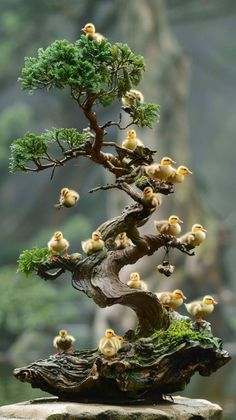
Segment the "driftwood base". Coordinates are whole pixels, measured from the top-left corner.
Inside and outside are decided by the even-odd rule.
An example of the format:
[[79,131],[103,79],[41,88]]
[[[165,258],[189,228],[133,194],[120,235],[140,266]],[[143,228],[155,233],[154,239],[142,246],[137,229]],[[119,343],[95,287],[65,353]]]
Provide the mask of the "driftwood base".
[[190,380],[193,374],[197,372],[204,376],[208,376],[230,360],[229,354],[223,350],[221,340],[212,335],[209,322],[199,326],[188,320],[172,321],[168,330],[156,330],[148,337],[136,339],[130,337],[130,343],[126,345],[120,350],[115,358],[105,359],[97,350],[83,351],[75,351],[73,355],[65,354],[58,356],[54,355],[45,360],[39,360],[26,367],[15,369],[14,373],[15,377],[23,382],[29,382],[33,388],[38,388],[57,396],[62,400],[82,402],[97,402],[122,404],[132,402],[138,403],[159,402],[164,396],[183,389]]

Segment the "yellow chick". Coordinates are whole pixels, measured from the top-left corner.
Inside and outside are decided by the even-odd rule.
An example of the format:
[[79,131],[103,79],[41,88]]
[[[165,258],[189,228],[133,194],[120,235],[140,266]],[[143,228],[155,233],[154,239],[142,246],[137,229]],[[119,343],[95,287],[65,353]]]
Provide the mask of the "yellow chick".
[[147,286],[145,282],[141,280],[140,281],[140,277],[139,273],[135,272],[134,272],[130,274],[130,281],[128,281],[127,285],[131,288],[138,289],[144,291],[148,290],[147,289]]
[[79,199],[80,197],[78,193],[76,191],[68,189],[69,188],[62,188],[60,194],[59,203],[58,203],[53,206],[61,210],[61,207],[64,207],[69,208],[74,206]]
[[159,300],[163,305],[164,306],[171,308],[172,310],[176,310],[177,308],[183,304],[183,300],[186,299],[186,298],[181,290],[177,289],[172,292],[164,292],[156,293],[156,295]]
[[101,353],[105,356],[109,358],[110,357],[112,357],[116,355],[118,351],[121,346],[120,342],[117,338],[116,334],[115,334],[114,330],[110,329],[108,329],[105,331],[105,335],[99,341],[98,347]]
[[105,245],[103,239],[102,241],[102,236],[100,232],[98,231],[96,231],[92,233],[92,238],[85,241],[82,241],[81,243],[83,251],[87,254],[89,254],[100,251],[104,248]]
[[152,188],[148,186],[149,187],[145,187],[145,188],[143,191],[143,200],[145,203],[146,204],[150,204],[151,206],[151,207],[155,208],[161,205],[162,201],[161,196],[158,194],[156,194],[154,193]]
[[119,250],[124,249],[129,246],[131,246],[133,245],[132,241],[128,238],[126,232],[123,232],[118,235],[118,239],[115,240],[116,246],[117,249]]
[[128,107],[132,107],[130,106],[136,105],[137,102],[143,103],[144,102],[144,98],[143,94],[139,91],[134,89],[130,89],[132,90],[126,92],[124,96],[121,98],[123,106]]
[[96,32],[95,27],[92,23],[87,23],[81,30],[86,36],[86,37],[99,43],[103,40],[105,39],[105,37],[99,33]]
[[161,234],[173,236],[175,237],[181,233],[181,228],[180,223],[184,223],[183,222],[178,216],[173,215],[169,217],[168,220],[154,221],[154,224],[156,228]]
[[175,168],[170,165],[177,163],[174,160],[169,157],[163,157],[160,163],[153,164],[145,167],[146,174],[151,178],[155,180],[161,179],[163,180],[167,180],[171,175],[175,173]]
[[134,130],[128,130],[127,132],[127,136],[123,142],[122,143],[122,147],[126,149],[134,151],[133,150],[138,146],[142,146],[143,148],[143,144],[141,140],[137,138],[136,131]]
[[196,318],[196,322],[201,323],[205,321],[202,318],[212,313],[214,309],[214,305],[217,304],[217,303],[212,296],[207,295],[201,300],[203,301],[195,301],[188,303],[190,304],[185,304],[187,311]]
[[179,241],[184,244],[190,245],[194,247],[199,246],[206,238],[206,233],[207,231],[202,225],[198,224],[194,224],[192,227],[192,231],[185,234],[179,238]]
[[53,345],[57,350],[57,354],[61,354],[61,351],[64,351],[64,353],[72,353],[73,351],[73,343],[75,342],[75,338],[73,336],[69,335],[68,334],[66,330],[60,330],[59,333],[59,335],[55,337],[53,341]]
[[181,183],[184,181],[185,177],[185,175],[192,174],[192,170],[191,172],[186,166],[181,165],[176,169],[174,171],[167,179],[167,182],[173,183],[173,184],[177,183]]
[[48,243],[48,248],[50,252],[51,250],[52,256],[51,258],[53,259],[58,255],[64,252],[64,257],[68,257],[67,251],[69,247],[69,243],[63,236],[62,232],[58,231],[56,232],[55,232],[53,236]]

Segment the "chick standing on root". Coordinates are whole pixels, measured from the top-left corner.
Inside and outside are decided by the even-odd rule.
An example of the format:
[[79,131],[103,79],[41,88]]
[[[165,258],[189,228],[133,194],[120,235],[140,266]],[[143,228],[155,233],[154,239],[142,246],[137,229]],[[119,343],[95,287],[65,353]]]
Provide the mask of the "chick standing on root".
[[64,252],[64,257],[68,257],[67,251],[69,247],[69,243],[63,236],[62,232],[58,231],[56,232],[55,232],[53,236],[48,243],[48,248],[50,252],[51,250],[52,255],[51,259],[55,259],[57,255],[59,255]]
[[135,272],[134,272],[130,274],[130,281],[128,281],[127,285],[131,288],[138,289],[144,291],[148,290],[147,289],[147,286],[145,282],[141,280],[140,281],[140,277],[139,273]]
[[80,30],[85,33],[86,37],[90,39],[99,43],[103,40],[105,39],[105,37],[99,33],[96,32],[95,27],[92,23],[88,23]]
[[146,174],[151,178],[155,180],[161,179],[164,180],[168,179],[174,172],[175,174],[175,168],[171,165],[176,163],[174,160],[169,157],[163,157],[160,163],[149,165],[145,167]]
[[115,356],[121,346],[120,342],[117,338],[117,336],[112,329],[108,329],[105,331],[105,335],[99,341],[98,347],[100,351],[103,355],[107,357],[111,357]]
[[149,205],[153,208],[155,208],[161,205],[162,201],[161,196],[153,192],[153,189],[150,187],[145,187],[145,188],[143,191],[143,195],[142,200],[143,200],[145,204]]
[[173,215],[171,216],[170,216],[168,220],[154,221],[154,224],[156,228],[161,234],[173,236],[175,237],[181,233],[181,228],[180,223],[184,223],[183,222],[178,216]]
[[65,207],[69,208],[74,206],[79,199],[80,197],[78,193],[76,191],[68,189],[69,188],[62,188],[60,194],[59,203],[54,205],[55,208],[61,209],[61,207]]
[[191,245],[191,246],[195,247],[200,245],[206,238],[206,233],[204,233],[208,231],[201,225],[199,224],[194,224],[192,227],[192,231],[185,234],[179,238],[179,241],[183,244]]
[[131,107],[135,105],[136,105],[137,102],[143,103],[144,102],[144,98],[143,94],[139,91],[134,89],[130,89],[132,90],[126,92],[124,96],[122,98],[122,102],[123,106],[127,107]]
[[137,146],[141,146],[142,148],[143,144],[142,141],[136,137],[136,131],[134,130],[128,130],[126,139],[122,142],[122,147],[126,149],[131,150],[133,151]]
[[181,165],[176,169],[174,169],[174,172],[167,178],[167,182],[175,184],[176,183],[181,183],[184,181],[185,177],[185,175],[192,174],[192,170],[191,172],[186,166]]
[[75,342],[75,338],[73,336],[69,335],[68,334],[66,330],[60,330],[59,333],[59,335],[55,337],[53,341],[53,345],[57,350],[57,354],[60,354],[62,350],[65,353],[72,353],[73,351],[73,343]]
[[183,300],[186,299],[186,298],[181,290],[177,289],[172,292],[164,292],[156,293],[156,295],[159,300],[163,305],[164,306],[171,308],[172,310],[176,310],[177,308],[183,304]]
[[126,232],[123,232],[118,235],[118,239],[115,240],[116,245],[116,249],[119,250],[124,249],[129,246],[132,246],[133,244],[131,240],[127,237]]
[[214,305],[217,304],[217,303],[212,296],[207,295],[201,300],[203,301],[198,301],[190,302],[189,304],[185,304],[187,311],[196,318],[196,322],[201,323],[205,322],[202,318],[212,313],[214,309]]
[[81,242],[82,248],[85,253],[88,254],[94,253],[100,251],[104,248],[105,245],[103,239],[102,241],[102,236],[100,232],[98,231],[96,231],[92,233],[92,238]]

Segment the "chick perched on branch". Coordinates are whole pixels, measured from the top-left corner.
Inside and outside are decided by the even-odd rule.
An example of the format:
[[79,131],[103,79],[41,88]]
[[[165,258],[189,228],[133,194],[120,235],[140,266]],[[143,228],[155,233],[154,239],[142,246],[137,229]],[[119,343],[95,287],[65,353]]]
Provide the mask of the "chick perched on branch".
[[58,203],[53,206],[61,210],[61,207],[64,207],[69,208],[74,206],[79,199],[80,197],[78,193],[76,191],[68,189],[69,188],[62,188],[60,194],[59,203]]
[[161,234],[173,236],[175,237],[181,233],[181,228],[180,223],[184,223],[183,222],[178,216],[173,215],[169,217],[168,220],[154,221],[154,224],[156,228]]
[[177,163],[171,158],[169,157],[163,157],[160,163],[156,163],[146,166],[145,169],[146,174],[152,179],[156,180],[160,179],[165,180],[173,174],[175,173],[175,168],[170,165]]
[[121,346],[121,341],[112,329],[107,329],[104,336],[99,341],[98,347],[101,353],[106,357],[114,357],[117,353]]
[[207,295],[201,300],[203,301],[195,301],[188,303],[190,304],[185,304],[187,311],[196,318],[196,322],[201,323],[205,322],[202,318],[212,313],[214,309],[214,305],[217,304],[217,303],[212,296]]
[[75,338],[73,336],[69,335],[68,334],[66,330],[60,330],[59,333],[60,334],[56,336],[53,341],[53,345],[56,349],[57,350],[57,354],[61,354],[61,351],[64,351],[64,353],[72,353],[73,351],[73,343],[75,342]]
[[99,43],[103,40],[105,39],[105,37],[99,33],[97,33],[95,28],[94,24],[90,23],[88,23],[80,30],[85,33],[86,37],[90,39]]
[[176,169],[174,169],[174,173],[173,171],[167,179],[168,184],[169,183],[173,183],[173,184],[177,183],[181,183],[184,181],[185,177],[185,175],[192,174],[192,170],[191,172],[186,166],[181,165]]
[[123,249],[124,249],[129,246],[132,246],[133,244],[131,240],[131,239],[128,238],[126,232],[123,232],[118,235],[118,239],[115,240],[116,245],[116,249],[120,250]]
[[172,292],[164,292],[156,293],[157,298],[158,298],[163,305],[164,306],[171,308],[172,310],[176,310],[177,308],[183,304],[184,299],[186,299],[186,298],[181,290],[177,289]]
[[104,247],[105,245],[103,239],[102,241],[102,236],[100,232],[98,231],[96,231],[92,233],[92,238],[85,241],[82,241],[81,244],[83,251],[87,254],[95,253],[96,252],[101,251]]
[[141,140],[137,138],[136,131],[134,130],[128,130],[127,132],[127,136],[123,142],[122,143],[122,147],[126,149],[134,151],[133,150],[138,146],[144,147],[143,146],[143,144]]
[[191,232],[189,232],[180,237],[179,240],[182,244],[186,244],[191,246],[194,247],[199,246],[206,238],[206,233],[207,231],[202,225],[198,224],[194,224],[192,227],[192,228]]
[[144,102],[144,98],[143,94],[139,91],[134,89],[130,89],[132,90],[126,92],[124,96],[122,98],[122,103],[124,107],[128,107],[129,108],[136,105],[138,103],[142,103]]
[[147,286],[145,282],[140,279],[140,277],[139,273],[135,272],[134,272],[130,274],[130,281],[128,281],[127,285],[131,288],[138,289],[144,291],[148,290],[147,289]]
[[69,243],[63,236],[62,232],[58,231],[56,232],[55,232],[53,236],[48,243],[48,248],[52,255],[51,259],[55,259],[57,255],[59,255],[64,252],[64,257],[68,257],[67,251],[69,247]]
[[148,186],[143,190],[143,197],[142,199],[144,203],[149,205],[153,208],[155,208],[161,205],[162,201],[161,196],[158,194],[154,193],[152,188]]

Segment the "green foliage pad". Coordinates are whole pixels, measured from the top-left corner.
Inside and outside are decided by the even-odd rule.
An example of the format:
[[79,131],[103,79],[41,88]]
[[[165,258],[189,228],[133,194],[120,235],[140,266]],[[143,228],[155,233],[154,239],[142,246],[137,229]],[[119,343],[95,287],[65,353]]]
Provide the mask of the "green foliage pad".
[[43,263],[47,261],[49,257],[50,253],[48,249],[49,248],[40,248],[34,247],[33,249],[29,250],[24,250],[19,257],[18,264],[18,271],[22,272],[23,273],[28,277],[33,271],[37,269],[38,265]]

